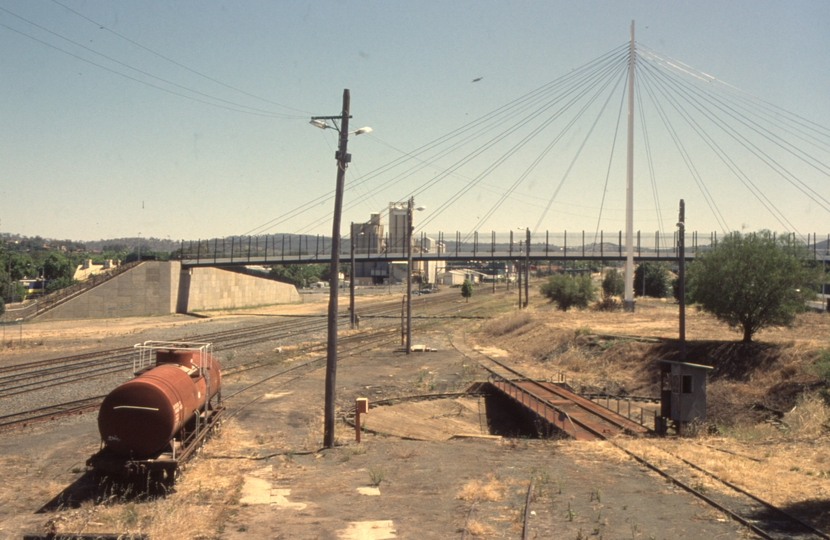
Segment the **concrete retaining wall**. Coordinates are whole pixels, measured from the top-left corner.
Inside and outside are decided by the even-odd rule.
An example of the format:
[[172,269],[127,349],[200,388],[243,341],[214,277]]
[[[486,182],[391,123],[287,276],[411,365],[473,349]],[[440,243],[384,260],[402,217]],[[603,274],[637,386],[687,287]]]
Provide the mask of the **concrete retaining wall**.
[[[200,267],[182,271],[179,299],[187,298],[187,307],[179,305],[179,312],[229,308],[238,308],[251,306],[302,302],[301,298],[295,286],[267,279],[227,270]],[[186,288],[188,293],[184,294]]]
[[147,261],[41,315],[36,319],[45,320],[162,315],[187,311],[245,307],[258,305],[300,302],[300,298],[295,286],[236,272],[212,268],[199,268],[182,271],[180,261]]

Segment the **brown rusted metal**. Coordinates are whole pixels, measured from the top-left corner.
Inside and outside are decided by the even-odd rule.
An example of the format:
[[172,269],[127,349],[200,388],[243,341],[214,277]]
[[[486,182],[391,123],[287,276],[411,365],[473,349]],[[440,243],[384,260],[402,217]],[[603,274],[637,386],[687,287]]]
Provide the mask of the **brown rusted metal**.
[[99,431],[106,446],[116,455],[137,459],[146,457],[163,449],[184,424],[205,408],[208,402],[221,388],[220,366],[212,356],[208,355],[204,372],[193,365],[191,356],[158,351],[158,366],[115,388],[105,399],[101,407],[98,420]]
[[622,416],[595,404],[588,400],[553,383],[527,380],[513,381],[504,379],[492,382],[496,388],[571,437],[580,440],[595,440],[616,435],[621,433],[638,434],[648,433],[648,429]]

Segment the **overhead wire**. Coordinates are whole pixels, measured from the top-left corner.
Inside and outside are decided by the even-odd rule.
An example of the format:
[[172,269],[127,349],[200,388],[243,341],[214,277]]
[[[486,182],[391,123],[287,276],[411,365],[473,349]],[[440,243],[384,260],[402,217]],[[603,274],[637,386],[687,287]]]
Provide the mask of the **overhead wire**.
[[199,91],[154,75],[150,73],[132,66],[108,55],[104,54],[44,27],[1,6],[0,10],[32,26],[49,34],[74,45],[88,52],[106,59],[118,65],[136,72],[147,77],[220,103],[224,103],[233,107],[224,106],[213,102],[195,98],[131,76],[117,70],[107,67],[42,40],[13,27],[0,23],[1,26],[39,43],[114,74],[159,90],[199,102],[215,106],[220,108],[254,115],[281,118],[300,118],[296,116],[290,116],[240,104]]
[[226,83],[208,75],[206,75],[185,65],[117,32],[99,22],[94,20],[62,3],[57,0],[50,0],[55,4],[63,8],[81,18],[127,42],[140,48],[174,65],[210,81],[242,94],[279,107],[310,115],[312,113],[292,107],[267,99]]

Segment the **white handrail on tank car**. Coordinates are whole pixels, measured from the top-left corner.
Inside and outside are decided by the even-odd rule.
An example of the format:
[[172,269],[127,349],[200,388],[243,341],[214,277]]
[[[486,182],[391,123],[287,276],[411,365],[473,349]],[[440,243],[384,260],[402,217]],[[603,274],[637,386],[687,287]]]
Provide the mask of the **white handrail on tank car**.
[[200,375],[209,377],[207,356],[212,354],[212,343],[185,342],[145,341],[145,343],[134,344],[133,371],[135,372],[155,364],[156,360],[156,351],[161,349],[177,351],[179,350],[199,352],[198,367]]

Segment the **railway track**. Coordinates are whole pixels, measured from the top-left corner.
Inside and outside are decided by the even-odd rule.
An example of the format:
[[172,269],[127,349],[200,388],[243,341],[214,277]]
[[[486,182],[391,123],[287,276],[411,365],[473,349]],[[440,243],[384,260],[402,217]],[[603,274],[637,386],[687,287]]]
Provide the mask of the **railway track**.
[[[830,535],[803,520],[692,462],[652,444],[648,445],[650,454],[659,453],[666,456],[659,465],[632,449],[628,435],[648,435],[650,430],[586,398],[567,391],[556,391],[557,385],[546,382],[534,381],[502,362],[453,342],[459,351],[491,373],[491,384],[573,438],[580,440],[598,439],[608,442],[639,463],[743,525],[758,537],[768,540],[803,540],[820,538],[830,540]],[[694,478],[700,474],[706,475],[719,489],[704,489]],[[532,480],[525,508],[525,516],[530,512]],[[527,519],[523,538],[527,537]]]
[[[35,362],[0,367],[0,399],[124,372],[128,376],[132,371],[133,347],[123,347],[115,349],[57,358]],[[285,341],[309,336],[326,330],[327,324],[325,316],[282,320],[244,328],[183,337],[184,341],[213,343],[215,352],[272,341]],[[400,311],[400,302],[392,301],[364,307],[359,314],[365,318],[393,316],[390,320],[396,321]],[[441,296],[419,299],[417,306],[431,309],[455,302],[456,297]]]
[[[119,372],[132,373],[133,348],[129,347],[94,353],[84,354],[26,364],[4,367],[0,376],[0,392],[0,398],[71,383]],[[296,334],[307,336],[316,331],[326,328],[325,317],[321,322],[306,318],[261,325],[236,331],[228,331],[206,334],[186,339],[204,342],[214,339],[226,345],[247,346]],[[7,431],[15,428],[97,409],[105,396],[99,395],[0,416],[0,431]],[[338,337],[338,355],[342,358],[350,357],[367,347],[371,347],[395,338],[397,334],[397,325],[390,323],[374,330]],[[272,367],[275,363],[265,360],[256,360],[248,363],[240,363],[224,370],[223,375],[229,377],[253,370]],[[372,306],[362,311],[370,316],[383,315],[392,310],[400,310],[398,302],[386,302],[378,306]],[[311,342],[294,353],[305,355],[325,351],[326,344],[323,340]],[[291,367],[277,375],[304,369],[316,369],[317,365],[325,362],[325,357],[313,359]],[[440,297],[428,303],[432,309],[444,314],[456,301]],[[33,381],[41,372],[45,373],[46,380]],[[431,324],[421,321],[420,325]],[[105,354],[103,358],[95,355]]]
[[27,426],[29,423],[54,419],[74,414],[80,414],[92,410],[97,410],[105,396],[101,395],[65,403],[56,404],[48,406],[12,414],[0,416],[0,432],[9,430],[14,428]]

